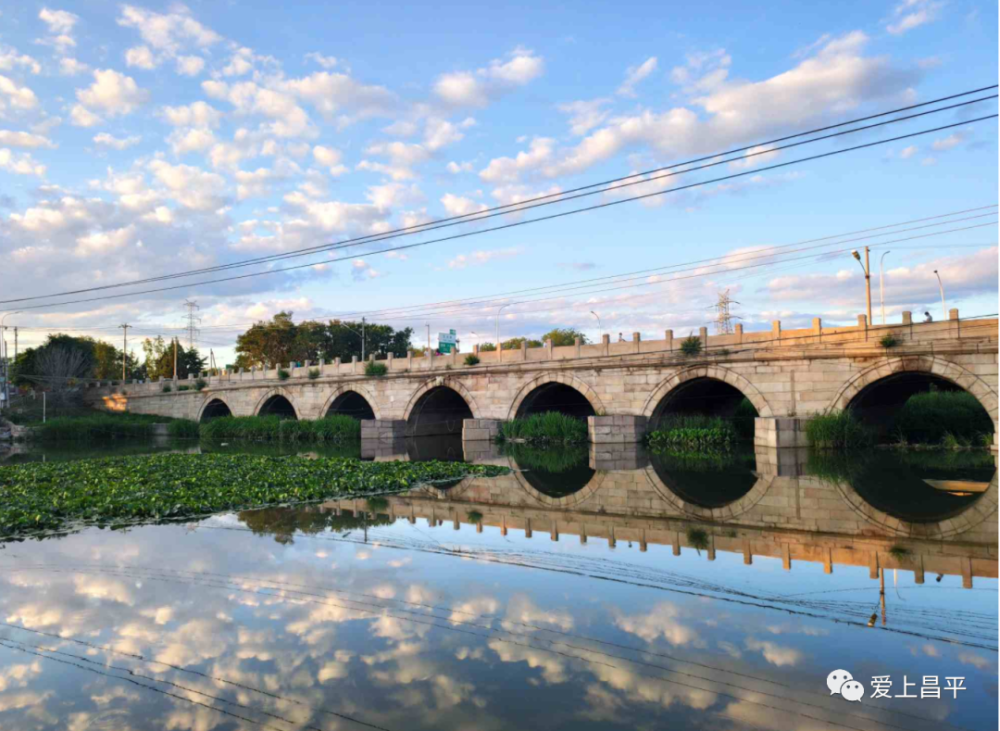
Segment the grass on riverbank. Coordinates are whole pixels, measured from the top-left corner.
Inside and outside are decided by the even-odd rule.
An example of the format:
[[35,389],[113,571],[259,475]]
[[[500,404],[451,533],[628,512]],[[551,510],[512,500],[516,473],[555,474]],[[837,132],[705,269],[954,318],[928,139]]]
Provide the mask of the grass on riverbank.
[[197,436],[197,423],[186,420],[176,420],[152,415],[120,413],[92,412],[88,414],[57,417],[48,420],[44,423],[34,424],[29,432],[29,438],[33,440],[50,441],[79,441],[130,438],[146,438],[152,435],[154,423],[168,423],[168,433],[172,436]]
[[983,444],[983,435],[993,435],[993,424],[989,415],[973,395],[964,391],[939,391],[935,390],[911,396],[896,415],[891,430],[892,435],[911,444],[942,444],[949,436],[959,444],[965,443],[979,445]]
[[294,457],[263,457],[247,455],[201,455],[167,454],[66,462],[0,466],[0,537],[12,537],[37,531],[61,529],[78,524],[116,525],[132,522],[171,519],[346,496],[400,491],[424,482],[460,479],[468,475],[492,477],[509,471],[498,466],[435,462],[367,462],[345,459],[323,459],[307,460]]
[[565,443],[586,442],[588,438],[588,428],[586,422],[558,412],[543,412],[501,423],[499,430],[499,441],[521,440],[531,442],[558,442]]
[[360,438],[360,421],[352,417],[340,414],[334,414],[318,420],[304,420],[282,419],[277,416],[261,416],[221,417],[213,419],[201,425],[200,434],[202,439],[217,441],[230,441],[234,440],[288,442],[327,442],[347,440],[355,440]]

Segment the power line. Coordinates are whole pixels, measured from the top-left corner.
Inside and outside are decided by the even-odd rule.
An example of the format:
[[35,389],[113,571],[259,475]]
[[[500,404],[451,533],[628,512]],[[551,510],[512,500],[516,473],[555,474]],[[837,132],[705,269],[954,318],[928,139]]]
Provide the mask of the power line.
[[[641,200],[747,176],[806,162],[822,159],[958,127],[998,117],[997,113],[965,121],[923,130],[802,158],[660,191],[625,198],[527,220],[513,222],[490,228],[467,232],[437,239],[370,252],[368,255],[375,255],[427,246],[433,244],[564,217],[575,214],[601,209],[634,201]],[[323,262],[316,262],[229,277],[115,295],[110,295],[38,305],[24,306],[22,310],[38,309],[157,293],[237,280],[313,267],[321,264],[347,260],[352,257],[342,257]],[[110,289],[117,285],[109,285],[100,289]]]
[[[818,129],[798,133],[767,142],[761,142],[733,151],[719,153],[657,169],[618,178],[528,200],[418,225],[352,239],[333,244],[328,244],[226,264],[108,285],[14,299],[0,300],[0,304],[27,301],[45,298],[106,290],[224,270],[300,257],[332,250],[368,244],[472,222],[478,222],[493,217],[527,210],[645,183],[734,162],[732,159],[717,159],[739,152],[770,145],[774,143],[897,113],[994,88],[996,85],[912,106],[900,108]],[[994,99],[998,95],[992,95],[873,124],[786,145],[748,153],[737,159],[743,160],[841,136],[869,130]],[[990,115],[939,128],[834,152],[736,174],[699,184],[728,180],[746,175],[862,148],[972,123],[996,116]],[[609,206],[684,189],[683,187],[623,199],[551,216],[538,218],[414,245],[423,245],[501,229]],[[701,162],[711,160],[708,164],[652,177],[654,174]],[[254,275],[261,275],[280,272],[302,267],[268,270]],[[191,285],[230,280],[230,278],[197,283]],[[386,252],[369,252],[375,254]]]

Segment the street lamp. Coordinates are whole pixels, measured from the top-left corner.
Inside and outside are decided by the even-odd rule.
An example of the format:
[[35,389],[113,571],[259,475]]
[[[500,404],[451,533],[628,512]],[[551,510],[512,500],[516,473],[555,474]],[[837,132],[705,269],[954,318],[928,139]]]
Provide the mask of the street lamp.
[[866,245],[865,250],[865,260],[862,264],[860,253],[856,250],[852,251],[852,255],[859,263],[863,270],[865,275],[866,285],[867,320],[870,327],[872,320],[871,291],[870,274],[869,248]]
[[945,302],[945,294],[942,281],[938,270],[934,270],[934,274],[936,275],[939,285],[939,288],[942,306],[942,320],[947,320],[948,319]]
[[503,309],[513,304],[514,303],[508,303],[499,307],[496,317],[496,343],[498,355],[498,363],[502,361],[502,345],[500,341],[499,320]]
[[885,251],[880,258],[880,297],[881,315],[882,325],[885,325],[884,293],[884,277],[883,268],[884,258],[886,254],[891,253],[890,251]]
[[596,312],[590,310],[590,314],[591,314],[597,319],[599,326],[600,340],[603,341],[603,329],[600,317]]

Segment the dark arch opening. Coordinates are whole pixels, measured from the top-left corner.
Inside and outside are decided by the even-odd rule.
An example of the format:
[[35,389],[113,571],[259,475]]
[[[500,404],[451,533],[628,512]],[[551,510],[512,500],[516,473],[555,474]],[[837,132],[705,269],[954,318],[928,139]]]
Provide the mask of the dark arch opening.
[[875,430],[880,441],[894,441],[904,436],[909,442],[938,443],[948,434],[973,440],[984,434],[992,434],[994,430],[993,422],[986,410],[973,395],[947,379],[927,372],[904,372],[887,376],[864,387],[846,407],[864,423]]
[[347,415],[359,420],[374,420],[376,416],[370,404],[365,398],[355,391],[346,391],[335,398],[327,410],[327,416],[335,414]]
[[473,418],[472,411],[462,396],[454,390],[446,386],[438,386],[427,391],[416,401],[407,421],[406,436],[429,436],[461,434],[464,420]]
[[265,401],[260,410],[258,415],[265,416],[277,416],[282,419],[287,419],[298,420],[294,408],[289,400],[285,397],[281,395],[273,395]]
[[221,399],[213,399],[204,408],[199,422],[204,423],[216,418],[232,416],[230,408]]
[[650,429],[668,428],[673,424],[699,417],[717,417],[730,421],[742,439],[752,439],[754,432],[754,419],[759,415],[756,409],[740,390],[721,380],[710,377],[701,377],[688,380],[673,389],[662,398],[656,407],[650,419]]
[[522,418],[536,413],[557,412],[584,421],[590,416],[595,416],[595,411],[589,400],[577,389],[562,383],[546,383],[535,388],[523,399],[517,410],[516,418]]
[[583,445],[565,445],[558,449],[549,449],[534,447],[527,444],[511,444],[503,446],[503,453],[509,455],[521,471],[521,476],[536,490],[542,494],[552,498],[564,498],[579,492],[589,484],[596,472],[590,465],[589,450]]
[[650,461],[658,477],[668,489],[686,502],[707,509],[720,508],[735,502],[750,492],[757,482],[755,453],[748,449],[722,453],[692,454],[651,451]]

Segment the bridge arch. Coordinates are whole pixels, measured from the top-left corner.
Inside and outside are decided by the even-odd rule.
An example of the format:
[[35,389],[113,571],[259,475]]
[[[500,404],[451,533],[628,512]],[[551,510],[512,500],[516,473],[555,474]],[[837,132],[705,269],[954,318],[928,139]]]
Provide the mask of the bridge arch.
[[682,370],[661,382],[648,397],[642,409],[642,414],[652,422],[657,417],[669,398],[687,383],[701,379],[709,379],[723,383],[742,393],[753,405],[759,417],[768,418],[775,415],[763,394],[746,378],[732,370],[716,365],[699,365]]
[[922,374],[949,382],[973,395],[983,407],[995,424],[998,414],[998,402],[997,393],[983,380],[960,365],[936,356],[923,355],[884,359],[857,373],[844,384],[827,407],[826,412],[847,409],[858,396],[865,390],[898,375],[907,374]]
[[337,413],[337,405],[345,406],[352,412],[358,404],[352,395],[365,402],[372,415],[360,415],[359,419],[381,419],[382,415],[377,400],[368,388],[359,384],[345,384],[334,389],[323,405],[320,414],[320,418],[327,416],[333,409],[333,413]]
[[644,470],[647,481],[655,492],[666,502],[685,515],[705,520],[726,521],[745,513],[754,507],[769,492],[775,475],[760,474],[751,488],[741,497],[724,505],[697,504],[688,500],[684,493],[677,492],[665,482],[655,467],[652,464]]
[[539,376],[526,383],[518,392],[508,412],[507,419],[513,419],[526,414],[519,413],[528,403],[545,389],[556,387],[573,389],[588,402],[594,415],[606,413],[605,407],[596,392],[585,382],[568,373],[552,373]]
[[253,415],[264,415],[273,414],[284,415],[288,418],[300,419],[301,415],[289,391],[284,388],[270,388],[258,400],[253,410]]
[[199,409],[197,419],[198,423],[223,416],[233,416],[234,412],[225,399],[218,395],[210,394],[204,400]]
[[464,419],[479,418],[481,411],[472,394],[458,379],[438,377],[423,383],[412,395],[404,411],[403,419],[407,422],[406,436],[424,436],[454,434],[461,434]]

